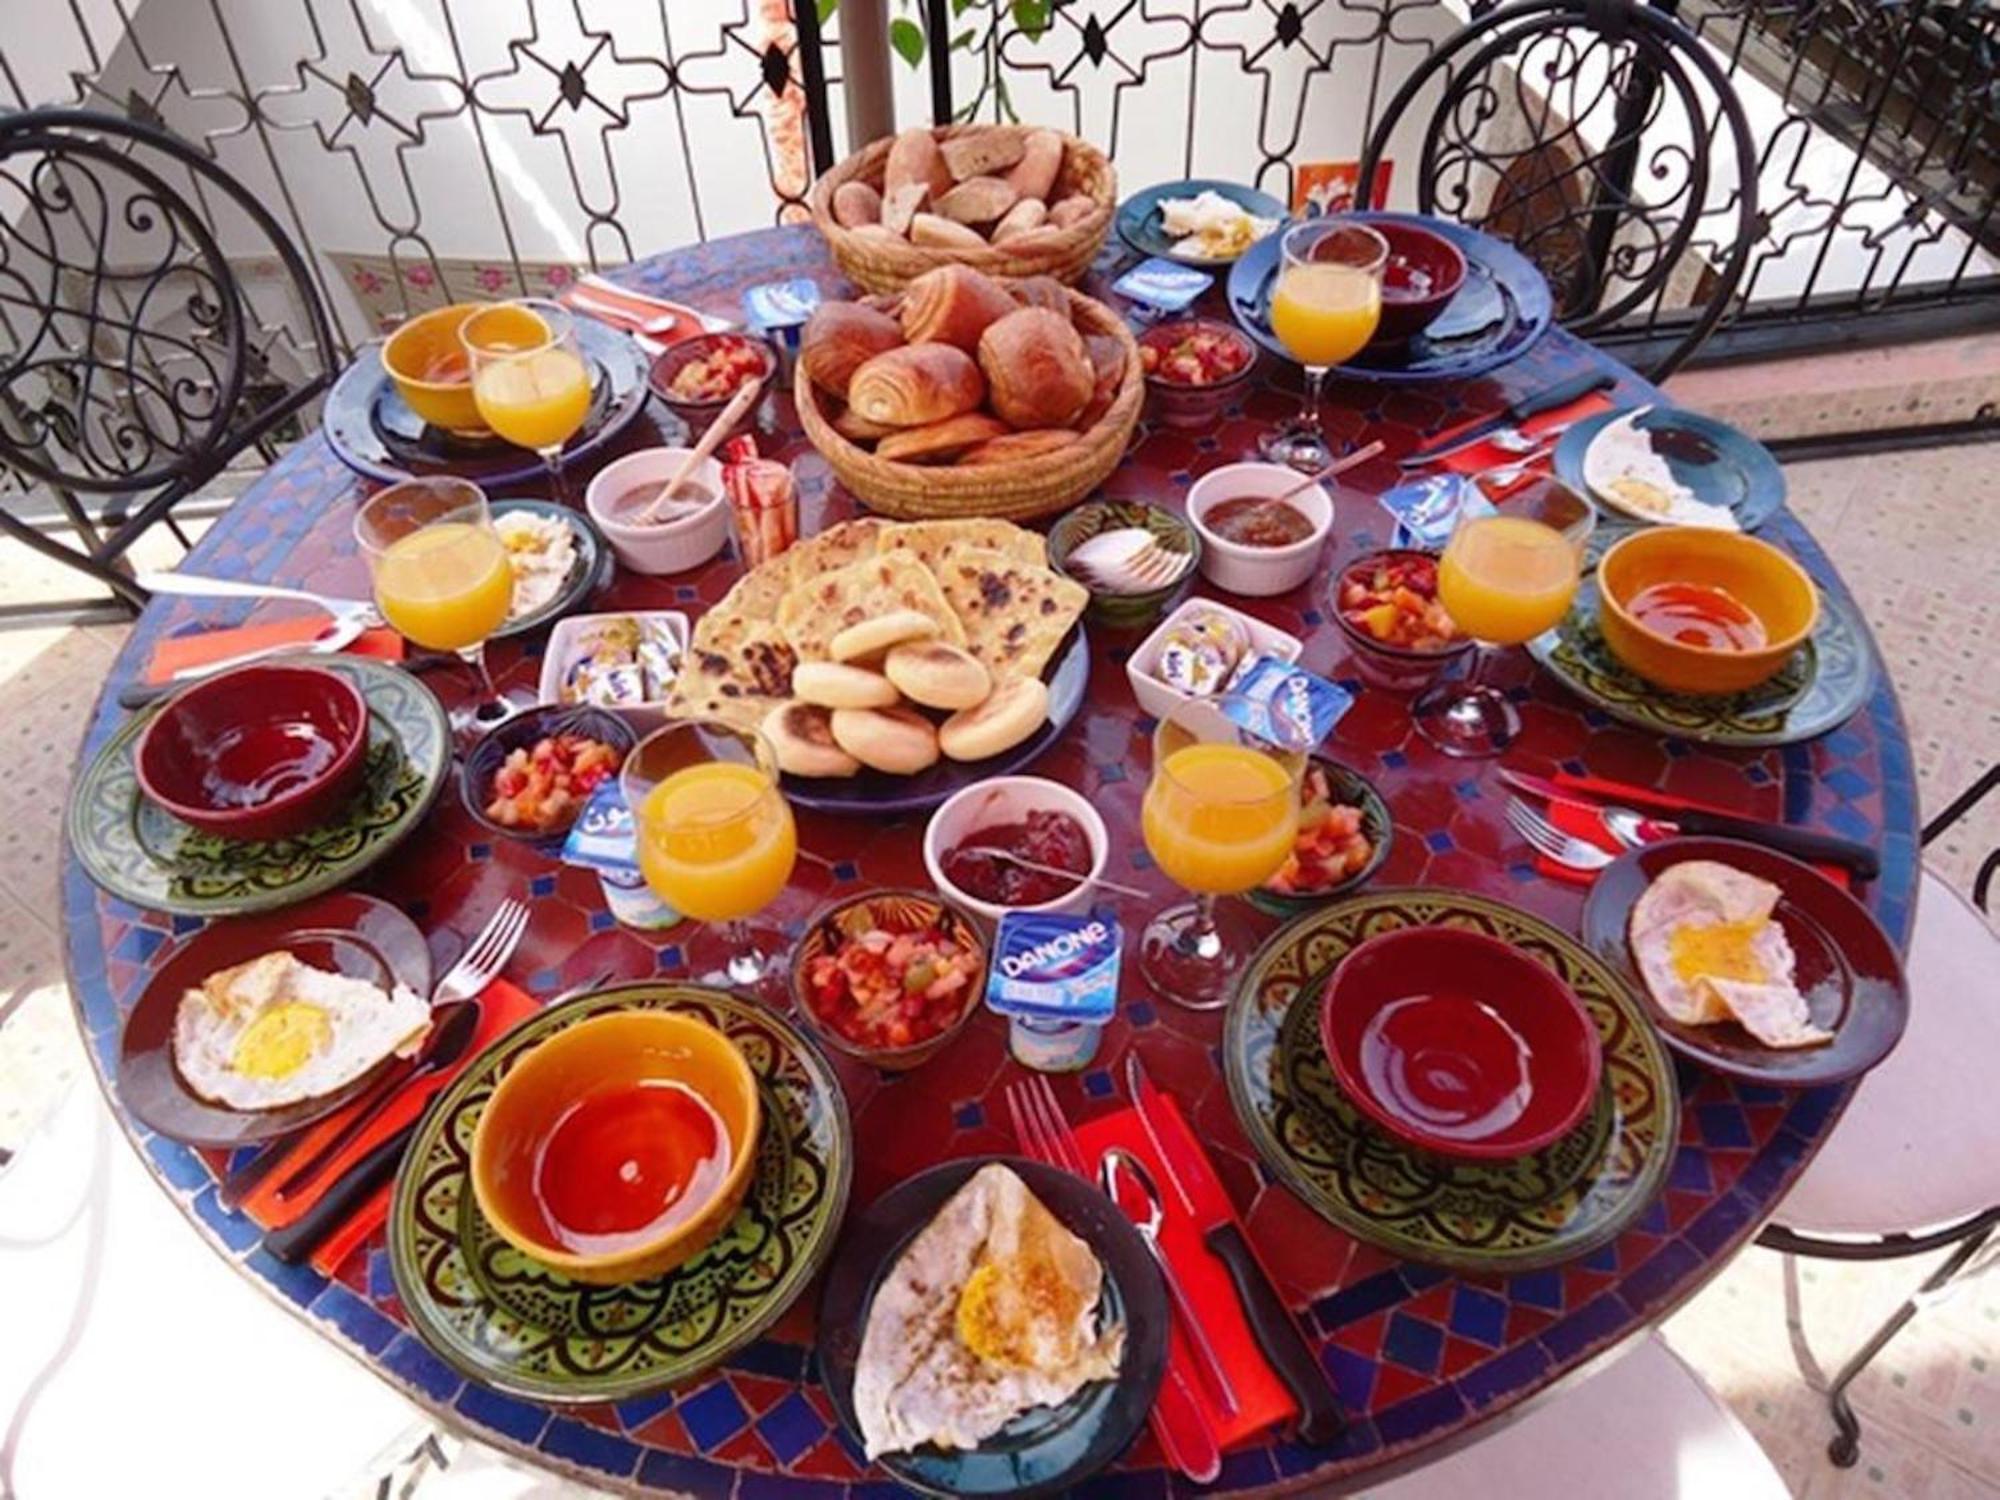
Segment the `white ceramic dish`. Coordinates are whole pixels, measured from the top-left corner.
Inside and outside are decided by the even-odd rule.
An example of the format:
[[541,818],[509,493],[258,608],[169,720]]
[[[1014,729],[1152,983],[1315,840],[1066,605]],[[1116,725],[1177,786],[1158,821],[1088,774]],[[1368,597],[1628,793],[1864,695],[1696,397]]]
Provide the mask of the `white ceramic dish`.
[[661,447],[630,454],[606,466],[591,479],[585,493],[586,509],[610,543],[620,564],[636,572],[653,575],[679,573],[698,567],[720,551],[729,534],[728,506],[723,490],[721,465],[711,457],[696,469],[692,479],[712,496],[711,502],[691,514],[662,524],[639,526],[615,519],[610,513],[611,503],[642,483],[665,484],[691,450],[684,447]]
[[[1109,851],[1108,830],[1096,808],[1078,792],[1052,780],[1023,776],[1001,776],[969,785],[946,800],[931,816],[923,839],[923,858],[930,877],[940,894],[995,924],[1006,910],[1074,914],[1089,910],[1098,894],[1095,881],[1103,875]],[[1022,821],[1030,812],[1053,809],[1071,815],[1083,826],[1093,852],[1089,879],[1068,894],[1054,901],[1021,908],[1005,908],[979,899],[948,881],[941,868],[942,854],[979,828]]]
[[1237,619],[1249,634],[1252,655],[1271,656],[1292,664],[1298,662],[1303,652],[1302,640],[1215,600],[1194,598],[1187,600],[1146,637],[1126,661],[1126,673],[1141,708],[1156,719],[1171,719],[1203,740],[1234,740],[1238,728],[1219,711],[1212,699],[1196,696],[1170,685],[1153,674],[1167,635],[1190,611],[1215,610]]
[[1313,526],[1311,537],[1285,547],[1252,547],[1223,538],[1206,525],[1205,511],[1224,500],[1246,496],[1277,496],[1297,486],[1302,476],[1290,467],[1258,462],[1225,465],[1200,477],[1187,492],[1186,514],[1203,542],[1200,571],[1216,587],[1241,596],[1262,597],[1286,592],[1306,582],[1313,574],[1333,522],[1333,500],[1323,485],[1316,484],[1288,497],[1286,502],[1300,511]]
[[690,625],[687,615],[678,611],[611,611],[594,614],[570,616],[556,621],[545,646],[538,686],[538,702],[551,704],[559,702],[562,683],[579,651],[579,643],[585,631],[599,621],[612,618],[631,618],[662,624],[673,637],[678,651],[685,653],[690,637]]

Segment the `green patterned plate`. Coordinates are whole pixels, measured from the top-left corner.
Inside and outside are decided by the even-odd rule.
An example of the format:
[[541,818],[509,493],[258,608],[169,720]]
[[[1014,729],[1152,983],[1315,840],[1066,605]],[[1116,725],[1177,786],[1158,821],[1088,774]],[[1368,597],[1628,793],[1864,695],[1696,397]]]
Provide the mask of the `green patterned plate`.
[[1586,578],[1564,623],[1527,645],[1534,659],[1573,692],[1618,720],[1652,732],[1723,746],[1747,748],[1779,746],[1805,741],[1835,729],[1865,704],[1873,684],[1873,654],[1856,607],[1843,595],[1821,590],[1821,615],[1814,633],[1774,679],[1745,693],[1720,699],[1672,695],[1630,672],[1610,651],[1597,626],[1599,598],[1595,581]]
[[103,747],[75,785],[67,813],[67,836],[88,876],[106,891],[142,907],[204,917],[240,914],[285,906],[342,886],[395,847],[420,824],[444,786],[451,763],[450,721],[438,700],[416,677],[390,663],[357,656],[309,656],[302,658],[355,680],[371,711],[364,783],[338,819],[289,839],[266,841],[231,840],[203,833],[169,816],[142,796],[133,754],[152,713],[135,713]]
[[[1277,931],[1255,955],[1227,1016],[1224,1037],[1225,1074],[1238,1118],[1267,1165],[1316,1211],[1351,1234],[1403,1256],[1474,1273],[1523,1271],[1563,1262],[1612,1240],[1654,1199],[1672,1159],[1679,1117],[1677,1085],[1664,1048],[1614,971],[1573,939],[1539,919],[1500,903],[1455,891],[1404,889],[1366,893],[1319,909]],[[1604,1071],[1598,1099],[1585,1123],[1546,1150],[1507,1164],[1456,1163],[1410,1150],[1368,1124],[1338,1090],[1318,1035],[1319,996],[1332,969],[1351,948],[1381,932],[1413,925],[1455,926],[1499,937],[1544,961],[1573,987],[1595,1023],[1603,1043]]]
[[[756,1338],[789,1308],[830,1252],[848,1197],[854,1152],[844,1096],[827,1059],[790,1024],[761,1005],[706,986],[661,981],[608,989],[527,1019],[473,1060],[427,1111],[404,1159],[394,1197],[388,1240],[398,1293],[418,1334],[463,1373],[512,1394],[553,1402],[617,1401],[683,1381]],[[549,1035],[588,1016],[634,1007],[686,1012],[723,1030],[741,1048],[758,1077],[765,1118],[752,1185],[732,1224],[702,1253],[661,1278],[617,1286],[586,1286],[544,1268],[499,1237],[478,1211],[470,1186],[470,1148],[477,1122],[500,1077],[515,1060]]]

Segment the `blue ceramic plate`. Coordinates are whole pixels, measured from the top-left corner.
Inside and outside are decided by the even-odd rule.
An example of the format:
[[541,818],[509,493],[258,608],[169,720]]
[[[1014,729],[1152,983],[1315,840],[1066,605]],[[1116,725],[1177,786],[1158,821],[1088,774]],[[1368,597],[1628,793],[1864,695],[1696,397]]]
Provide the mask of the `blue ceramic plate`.
[[1045,675],[1050,689],[1048,721],[1031,736],[1005,752],[982,761],[962,762],[943,759],[914,776],[899,776],[867,769],[850,778],[806,778],[787,774],[782,778],[786,799],[795,807],[837,814],[883,818],[933,810],[962,788],[989,778],[1019,773],[1051,746],[1079,711],[1087,688],[1090,664],[1088,641],[1079,626]]
[[[1781,467],[1764,445],[1714,418],[1672,407],[1656,406],[1637,419],[1635,427],[1651,435],[1671,474],[1706,504],[1729,506],[1744,532],[1758,529],[1783,506],[1788,491]],[[1556,475],[1580,494],[1591,496],[1605,524],[1636,527],[1646,523],[1622,510],[1599,503],[1584,479],[1584,458],[1593,439],[1625,412],[1603,412],[1576,423],[1561,436],[1552,458]]]
[[820,1373],[844,1427],[859,1440],[852,1390],[867,1315],[879,1286],[911,1240],[979,1168],[998,1160],[1011,1167],[1058,1220],[1090,1244],[1106,1272],[1098,1314],[1101,1327],[1122,1322],[1128,1332],[1118,1378],[1086,1386],[1059,1407],[1030,1409],[974,1450],[948,1451],[932,1448],[885,1455],[878,1461],[897,1481],[927,1495],[1032,1497],[1063,1494],[1117,1457],[1144,1426],[1164,1371],[1170,1314],[1161,1277],[1136,1229],[1109,1199],[1081,1179],[1036,1162],[1010,1157],[979,1157],[948,1162],[901,1182],[849,1221],[825,1280],[818,1316]]
[[[1542,273],[1515,248],[1480,231],[1437,218],[1411,214],[1365,213],[1351,216],[1369,223],[1396,222],[1420,226],[1448,238],[1466,256],[1467,272],[1463,286],[1433,323],[1403,344],[1368,348],[1335,372],[1346,377],[1393,383],[1472,378],[1503,366],[1527,351],[1552,326],[1555,304]],[[1280,358],[1294,362],[1270,328],[1267,308],[1280,265],[1281,230],[1255,243],[1231,268],[1227,288],[1230,310],[1247,333]]]
[[[546,470],[537,454],[494,439],[474,442],[448,436],[422,422],[397,393],[380,361],[378,345],[365,346],[326,397],[324,432],[339,459],[357,474],[387,484],[424,474],[451,473],[484,485],[498,485],[541,476]],[[625,430],[645,408],[648,396],[646,359],[629,335],[588,318],[577,318],[575,326],[582,352],[593,367],[593,402],[584,427],[564,450],[565,465],[587,459]]]
[[510,618],[495,634],[495,639],[522,635],[541,628],[575,609],[590,595],[610,582],[614,565],[613,554],[598,529],[584,512],[553,502],[523,499],[507,499],[490,502],[490,513],[496,520],[511,513],[530,513],[551,517],[571,527],[576,555],[562,588],[541,608],[516,618]]
[[1118,232],[1128,245],[1145,255],[1163,257],[1191,265],[1216,266],[1230,263],[1235,257],[1208,259],[1174,254],[1176,241],[1165,233],[1161,225],[1160,203],[1167,198],[1191,198],[1210,190],[1240,205],[1250,216],[1285,221],[1285,206],[1274,197],[1244,185],[1216,179],[1191,179],[1154,186],[1131,196],[1119,208],[1115,220]]

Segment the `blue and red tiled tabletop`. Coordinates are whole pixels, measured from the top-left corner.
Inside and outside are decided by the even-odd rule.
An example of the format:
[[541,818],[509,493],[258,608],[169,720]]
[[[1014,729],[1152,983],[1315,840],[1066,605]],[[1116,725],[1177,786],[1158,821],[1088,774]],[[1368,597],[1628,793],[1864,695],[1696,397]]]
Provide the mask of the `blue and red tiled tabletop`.
[[[1230,1454],[1214,1491],[1245,1495],[1347,1480],[1417,1463],[1675,1308],[1749,1239],[1840,1114],[1842,1089],[1786,1094],[1682,1068],[1683,1116],[1677,1153],[1662,1196],[1615,1242],[1559,1269],[1480,1279],[1397,1261],[1336,1231],[1266,1174],[1234,1118],[1217,1055],[1220,1020],[1152,1003],[1132,977],[1095,1069],[1057,1086],[1074,1119],[1117,1107],[1114,1067],[1131,1047],[1193,1115],[1260,1251],[1318,1344],[1353,1421],[1336,1448],[1313,1451],[1280,1440]],[[275,1261],[248,1220],[219,1206],[208,1162],[124,1117],[113,1080],[119,1026],[163,949],[200,923],[141,910],[98,892],[69,857],[63,882],[69,970],[80,1018],[115,1109],[164,1188],[217,1250],[326,1336],[446,1420],[546,1464],[639,1492],[818,1500],[896,1492],[840,1432],[813,1370],[811,1291],[769,1335],[686,1387],[617,1404],[552,1409],[467,1382],[408,1331],[379,1238],[354,1252],[331,1279]],[[1907,935],[1917,874],[1915,789],[1907,735],[1886,676],[1854,720],[1814,742],[1781,750],[1726,753],[1624,729],[1515,659],[1507,663],[1526,724],[1512,761],[1650,784],[1877,843],[1884,871],[1864,897],[1897,938]],[[651,940],[610,921],[593,874],[557,866],[526,845],[485,843],[454,795],[442,798],[423,829],[362,883],[408,909],[447,960],[505,894],[530,896],[534,919],[509,975],[544,997],[610,969],[621,976],[698,973],[714,965],[707,935],[677,930]],[[1540,878],[1505,827],[1490,763],[1447,761],[1412,732],[1404,700],[1368,690],[1338,727],[1331,749],[1384,788],[1400,833],[1378,883],[1453,886],[1497,896],[1573,930],[1580,892]],[[1012,1070],[1000,1022],[982,1015],[939,1058],[896,1080],[841,1063],[857,1140],[856,1203],[940,1158],[1014,1148],[994,1100]],[[297,445],[201,539],[188,569],[364,595],[367,578],[349,531],[360,487],[317,436]],[[1383,437],[1389,453],[1349,476],[1328,564],[1386,540],[1386,518],[1370,497],[1397,477],[1392,460],[1430,434],[1604,358],[1558,332],[1497,376],[1445,388],[1330,387],[1328,425],[1341,438]],[[1126,642],[1094,634],[1090,697],[1080,717],[1036,770],[1085,789],[1111,825],[1117,873],[1163,902],[1171,895],[1136,836],[1149,733],[1123,675]],[[631,267],[633,284],[733,317],[744,286],[795,274],[839,284],[814,233],[793,227],[708,243]],[[881,824],[802,815],[799,875],[775,915],[796,925],[836,888],[921,883],[920,817]],[[1240,409],[1204,435],[1145,430],[1105,492],[1176,504],[1195,473],[1250,454],[1257,436],[1298,399],[1268,372]],[[114,700],[161,636],[244,618],[244,608],[162,598],[147,610],[108,679],[85,748],[99,747],[122,718]],[[807,531],[850,510],[779,396],[764,416],[764,449],[798,461]],[[684,579],[618,578],[597,607],[697,607],[718,598],[738,571],[727,555]],[[1315,586],[1249,608],[1307,640],[1306,664],[1339,680],[1353,677],[1337,632],[1322,617]],[[1151,1497],[1183,1492],[1147,1436],[1084,1494]],[[1764,532],[1795,552],[1829,590],[1843,586],[1804,528],[1784,513]],[[539,641],[494,652],[514,682],[533,683]],[[1645,400],[1651,388],[1621,368],[1621,395]],[[627,444],[658,441],[649,418]]]

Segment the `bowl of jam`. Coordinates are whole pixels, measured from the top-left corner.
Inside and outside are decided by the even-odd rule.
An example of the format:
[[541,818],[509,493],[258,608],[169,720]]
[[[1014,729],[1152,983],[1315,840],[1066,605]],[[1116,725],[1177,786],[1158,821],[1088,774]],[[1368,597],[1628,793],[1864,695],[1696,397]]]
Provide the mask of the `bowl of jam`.
[[925,865],[936,887],[949,898],[994,923],[1008,910],[1078,914],[1090,908],[1108,856],[1109,838],[1101,816],[1086,798],[1071,788],[1041,777],[997,777],[960,790],[937,809],[927,826],[923,846]]
[[1210,582],[1229,592],[1249,596],[1272,596],[1297,587],[1313,576],[1334,516],[1333,498],[1322,483],[1303,484],[1298,472],[1285,465],[1250,462],[1222,466],[1202,476],[1188,491],[1187,514],[1203,544],[1201,571]]
[[1464,283],[1467,267],[1462,251],[1442,234],[1406,220],[1385,218],[1369,222],[1388,244],[1389,253],[1384,268],[1379,322],[1373,343],[1384,346],[1405,342],[1421,332],[1441,314]]
[[174,817],[204,832],[238,840],[272,840],[304,832],[334,812],[359,786],[365,767],[369,712],[361,691],[349,677],[325,667],[286,663],[260,663],[221,673],[185,688],[166,703],[140,737],[135,756],[137,778],[146,797]]

